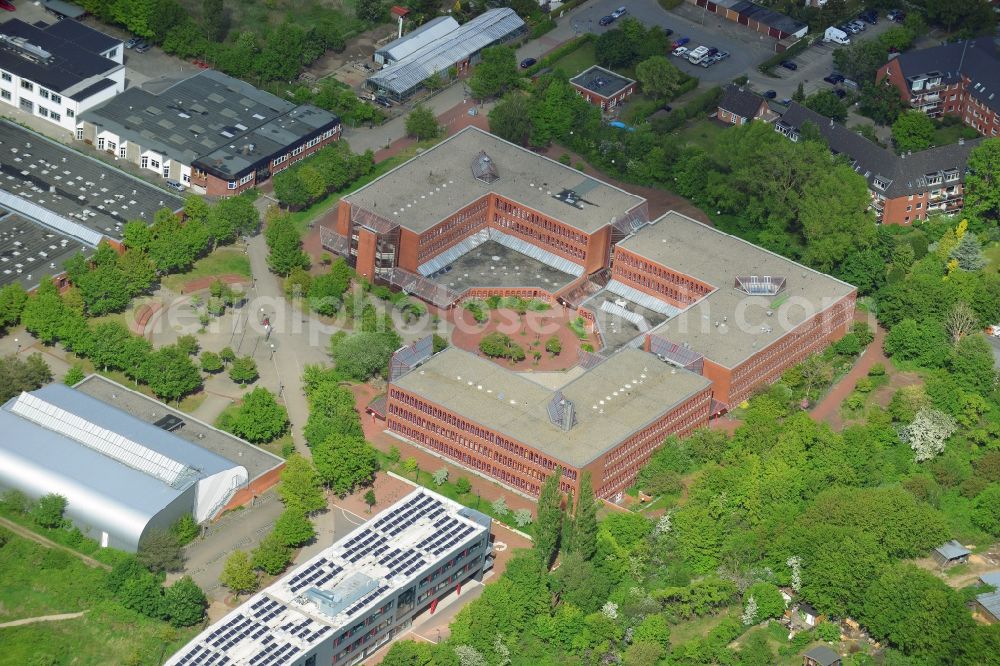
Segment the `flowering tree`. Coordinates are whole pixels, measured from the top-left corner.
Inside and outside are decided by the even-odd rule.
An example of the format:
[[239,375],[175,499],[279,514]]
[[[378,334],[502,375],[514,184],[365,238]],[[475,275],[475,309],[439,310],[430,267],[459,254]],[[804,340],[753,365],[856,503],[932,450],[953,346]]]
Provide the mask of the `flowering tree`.
[[753,595],[750,595],[747,599],[745,604],[743,613],[741,618],[744,625],[748,626],[755,624],[758,611],[757,603]]
[[449,473],[447,468],[443,467],[434,472],[433,477],[433,482],[438,486],[443,485],[447,481]]
[[515,511],[513,516],[516,524],[520,527],[524,527],[532,522],[532,515],[530,509],[523,508]]
[[791,569],[791,587],[795,592],[799,592],[802,584],[801,575],[801,558],[798,556],[792,556],[785,562]]
[[925,407],[918,412],[913,422],[903,428],[900,433],[901,439],[908,444],[915,453],[915,461],[922,462],[931,459],[943,452],[947,438],[955,432],[957,426],[954,419],[941,411]]
[[458,657],[460,666],[489,666],[486,659],[477,649],[470,645],[460,645],[455,648],[455,652]]
[[600,611],[609,619],[613,620],[617,619],[618,615],[618,604],[611,601],[607,601],[604,605]]
[[502,496],[495,500],[491,503],[491,507],[494,513],[498,516],[504,516],[509,512],[509,508],[504,497]]

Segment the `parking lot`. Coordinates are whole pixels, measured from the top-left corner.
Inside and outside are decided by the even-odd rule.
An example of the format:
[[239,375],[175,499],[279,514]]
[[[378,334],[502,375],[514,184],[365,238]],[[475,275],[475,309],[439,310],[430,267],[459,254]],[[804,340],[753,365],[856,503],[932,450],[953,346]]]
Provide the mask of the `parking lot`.
[[666,11],[654,0],[597,0],[581,8],[573,15],[572,26],[577,35],[587,32],[600,34],[615,27],[614,23],[605,27],[599,24],[601,17],[610,14],[615,8],[624,5],[629,15],[647,26],[656,25],[673,30],[672,41],[685,37],[690,39],[688,46],[692,48],[699,45],[713,46],[730,53],[730,57],[708,68],[692,64],[681,58],[671,58],[672,62],[685,72],[709,83],[727,82],[755,68],[761,62],[773,54],[775,40],[689,4],[685,3],[673,11]]
[[[778,67],[774,68],[772,75],[765,75],[753,68],[747,72],[748,76],[753,87],[758,90],[775,90],[779,99],[791,98],[799,83],[802,82],[805,94],[809,95],[820,90],[833,88],[822,79],[834,71],[833,54],[838,45],[821,41],[791,59],[798,65],[798,69],[793,71]],[[864,40],[873,39],[895,24],[883,18],[876,25],[868,27],[864,32],[851,36],[852,41],[860,39]]]

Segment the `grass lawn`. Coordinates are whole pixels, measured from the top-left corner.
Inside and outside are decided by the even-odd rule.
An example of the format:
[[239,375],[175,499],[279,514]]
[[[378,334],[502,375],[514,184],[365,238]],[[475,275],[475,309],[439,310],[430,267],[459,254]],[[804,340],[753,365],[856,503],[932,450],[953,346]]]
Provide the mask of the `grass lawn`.
[[686,145],[690,145],[699,147],[707,151],[713,150],[722,133],[725,129],[712,120],[703,119],[686,126],[675,133],[679,136],[680,142]]
[[704,637],[727,617],[740,618],[742,610],[739,604],[727,607],[721,608],[717,614],[700,617],[696,617],[688,621],[678,623],[670,626],[670,641],[672,646],[677,646],[693,639]]
[[221,247],[195,262],[191,270],[186,273],[166,276],[162,280],[163,286],[178,292],[182,286],[192,280],[200,278],[232,274],[250,277],[251,271],[249,259],[241,248],[233,247]]
[[595,42],[592,40],[579,48],[556,61],[549,66],[554,70],[561,69],[567,76],[572,77],[582,72],[591,66],[597,64],[596,57]]
[[198,392],[184,397],[177,406],[178,410],[188,413],[192,413],[198,409],[204,402],[208,395],[203,391]]
[[0,549],[0,568],[3,572],[3,583],[0,587],[0,621],[5,622],[12,620],[51,614],[71,613],[91,608],[93,604],[109,597],[103,585],[107,574],[104,570],[91,567],[64,551],[46,548],[30,540],[17,536],[12,536],[9,542]]
[[979,135],[977,131],[971,128],[961,124],[947,126],[938,126],[935,130],[931,145],[938,146],[948,145],[957,143],[960,138],[971,139],[978,137]]
[[1000,270],[1000,243],[995,243],[984,250],[984,256],[988,261],[993,270]]

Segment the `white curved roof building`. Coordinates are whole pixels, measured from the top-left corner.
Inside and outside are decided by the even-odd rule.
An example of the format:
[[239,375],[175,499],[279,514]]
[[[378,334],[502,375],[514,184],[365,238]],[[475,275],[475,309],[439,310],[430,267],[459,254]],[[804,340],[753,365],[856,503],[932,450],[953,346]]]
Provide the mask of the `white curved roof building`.
[[30,393],[21,393],[0,408],[0,488],[18,489],[34,499],[53,492],[67,498],[66,515],[80,530],[103,545],[135,552],[143,536],[152,528],[166,529],[184,514],[192,514],[198,523],[215,516],[248,481],[247,468],[168,432],[182,422],[174,416],[153,425],[85,393],[59,384],[52,384]]

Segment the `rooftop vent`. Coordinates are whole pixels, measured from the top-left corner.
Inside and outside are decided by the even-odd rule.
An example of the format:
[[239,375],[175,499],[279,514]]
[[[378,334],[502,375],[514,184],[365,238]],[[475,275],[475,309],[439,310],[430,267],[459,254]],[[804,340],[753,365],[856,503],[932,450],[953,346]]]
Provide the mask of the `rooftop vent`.
[[755,295],[774,296],[781,292],[785,286],[785,278],[772,276],[742,276],[736,277],[734,287],[738,288],[750,295]]
[[480,151],[474,158],[471,166],[472,172],[474,177],[481,182],[489,184],[494,182],[499,179],[499,175],[495,163],[489,155],[484,151]]
[[0,35],[0,44],[7,50],[13,52],[23,58],[42,64],[50,64],[53,57],[51,53],[40,47],[29,42],[24,37],[13,37],[6,35]]

